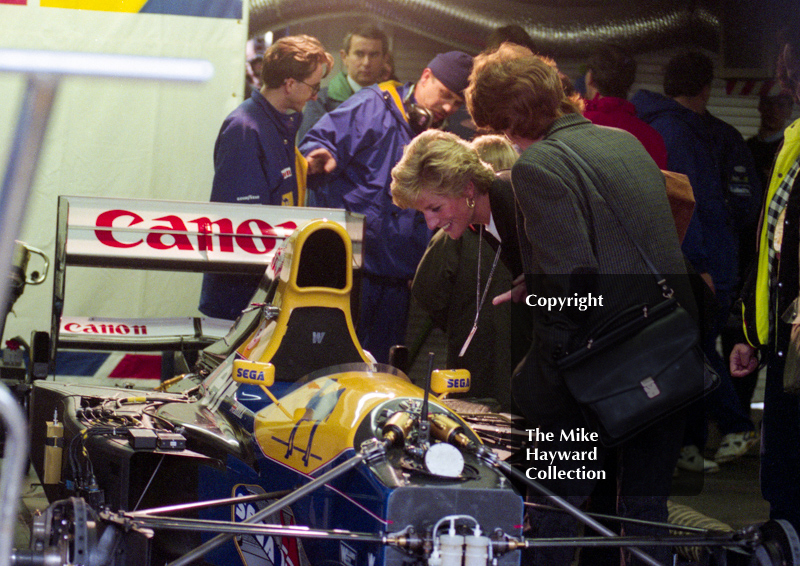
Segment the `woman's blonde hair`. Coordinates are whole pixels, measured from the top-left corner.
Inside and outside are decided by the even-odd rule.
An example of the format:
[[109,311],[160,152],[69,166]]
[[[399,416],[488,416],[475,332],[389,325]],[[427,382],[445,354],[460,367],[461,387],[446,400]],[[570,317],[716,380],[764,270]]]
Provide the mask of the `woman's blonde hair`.
[[498,135],[481,135],[473,140],[471,144],[482,160],[492,166],[495,171],[499,171],[511,168],[517,160],[518,155],[512,144],[504,136]]
[[473,147],[454,134],[437,130],[427,130],[419,135],[405,148],[403,157],[391,171],[392,178],[391,191],[394,203],[401,208],[413,208],[421,191],[425,190],[439,196],[454,198],[462,197],[467,186],[471,181],[479,194],[486,194],[495,178],[492,168],[481,160]]

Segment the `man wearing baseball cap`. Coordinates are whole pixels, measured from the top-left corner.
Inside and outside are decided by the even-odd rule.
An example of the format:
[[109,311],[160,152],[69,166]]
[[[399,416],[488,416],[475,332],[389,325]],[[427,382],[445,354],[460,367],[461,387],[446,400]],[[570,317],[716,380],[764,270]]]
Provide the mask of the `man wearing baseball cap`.
[[404,147],[418,134],[426,129],[439,127],[464,103],[463,95],[472,67],[472,56],[458,50],[434,56],[415,83],[402,84],[392,81],[364,88],[318,121],[302,140],[300,150],[309,162],[309,189],[314,190],[315,180],[323,181],[315,198],[319,206],[341,208],[366,215],[360,304],[357,333],[363,347],[371,352],[380,363],[388,361],[389,348],[396,344],[404,344],[409,302],[409,283],[431,235],[421,214],[411,209],[402,210],[393,204],[390,192],[391,169],[402,157]]

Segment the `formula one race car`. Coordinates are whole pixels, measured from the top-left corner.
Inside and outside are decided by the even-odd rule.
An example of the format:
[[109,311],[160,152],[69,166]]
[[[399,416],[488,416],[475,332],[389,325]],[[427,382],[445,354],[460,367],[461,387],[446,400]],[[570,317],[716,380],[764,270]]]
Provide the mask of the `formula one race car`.
[[[518,564],[519,556],[508,543],[521,535],[523,502],[504,475],[477,457],[482,442],[458,416],[414,385],[398,369],[373,363],[356,340],[348,302],[352,283],[350,240],[341,225],[319,219],[296,231],[273,261],[249,312],[243,315],[225,338],[202,352],[198,373],[183,376],[162,391],[134,391],[37,381],[32,397],[33,446],[48,446],[44,451],[33,450],[33,463],[51,501],[80,496],[113,531],[137,533],[122,537],[130,543],[108,542],[118,553],[106,558],[112,563],[159,563],[195,553],[212,563],[231,564],[240,557],[246,564],[405,564],[450,550],[439,548],[441,537],[459,538],[466,527],[470,552],[492,553],[498,564]],[[181,520],[162,516],[165,505],[183,513]],[[84,556],[99,555],[88,535]],[[231,533],[210,540],[203,531],[215,531]],[[161,511],[138,511],[156,505]]]
[[[85,566],[182,565],[190,563],[265,565],[519,565],[523,548],[546,544],[627,546],[648,564],[658,564],[638,549],[649,541],[618,537],[602,524],[544,490],[490,450],[465,420],[432,394],[466,386],[468,377],[430,372],[432,386],[419,388],[394,367],[373,363],[356,338],[350,313],[352,277],[351,243],[346,231],[333,221],[314,220],[296,229],[272,262],[252,303],[225,338],[202,351],[195,372],[179,376],[153,390],[128,390],[36,381],[31,399],[32,461],[52,505],[34,521],[30,548],[14,550],[12,564],[81,564]],[[799,564],[796,535],[786,523],[772,523],[732,534],[690,529],[688,537],[666,533],[660,544],[712,547],[718,564]],[[516,486],[526,482],[603,536],[576,540],[523,538],[523,500]]]

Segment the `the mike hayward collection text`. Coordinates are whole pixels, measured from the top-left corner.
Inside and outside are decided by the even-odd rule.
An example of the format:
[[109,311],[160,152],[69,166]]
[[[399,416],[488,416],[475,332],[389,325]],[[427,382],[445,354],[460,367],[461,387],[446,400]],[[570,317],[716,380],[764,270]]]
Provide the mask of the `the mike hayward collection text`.
[[[543,467],[529,467],[524,474],[530,479],[573,479],[577,480],[590,479],[605,479],[606,470],[598,469],[598,446],[587,447],[587,443],[595,443],[599,441],[599,434],[583,428],[562,430],[557,434],[553,432],[548,432],[537,429],[527,429],[528,441],[535,443],[536,447],[527,449],[526,458],[531,463],[535,462]],[[559,449],[552,450],[542,447],[542,443],[555,442],[561,443]],[[569,448],[569,443],[578,443],[574,450]],[[578,465],[577,462],[586,462],[588,465]]]

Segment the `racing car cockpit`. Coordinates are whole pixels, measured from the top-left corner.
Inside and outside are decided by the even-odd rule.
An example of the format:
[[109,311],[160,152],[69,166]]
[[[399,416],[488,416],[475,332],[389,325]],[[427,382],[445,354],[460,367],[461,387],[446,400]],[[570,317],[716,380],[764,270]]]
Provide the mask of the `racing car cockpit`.
[[343,227],[337,224],[319,220],[309,223],[293,237],[276,254],[251,303],[251,307],[244,312],[226,337],[205,349],[200,355],[200,367],[210,371],[223,359],[235,351],[243,357],[256,361],[272,363],[275,367],[275,380],[281,382],[292,382],[303,376],[326,367],[342,364],[370,361],[356,337],[350,310],[350,294],[352,286],[352,246]]

